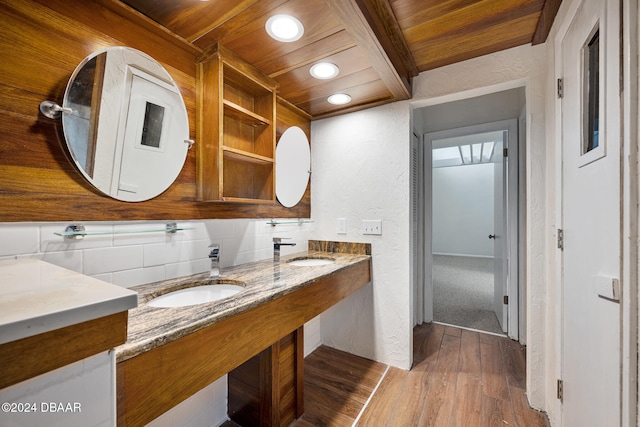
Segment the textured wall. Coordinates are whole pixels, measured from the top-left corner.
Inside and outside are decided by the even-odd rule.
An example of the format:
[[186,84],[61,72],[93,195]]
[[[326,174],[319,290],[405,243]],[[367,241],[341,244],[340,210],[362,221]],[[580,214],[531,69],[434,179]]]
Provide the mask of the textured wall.
[[[400,102],[334,118],[312,122],[312,188],[312,218],[315,222],[314,239],[369,242],[372,246],[373,267],[373,286],[368,286],[323,314],[321,320],[321,331],[323,344],[406,369],[410,368],[412,353],[412,322],[409,250],[410,142],[410,111],[408,102]],[[359,225],[365,219],[382,219],[382,236],[363,235]],[[347,234],[339,236],[336,232],[337,218],[347,218]]]

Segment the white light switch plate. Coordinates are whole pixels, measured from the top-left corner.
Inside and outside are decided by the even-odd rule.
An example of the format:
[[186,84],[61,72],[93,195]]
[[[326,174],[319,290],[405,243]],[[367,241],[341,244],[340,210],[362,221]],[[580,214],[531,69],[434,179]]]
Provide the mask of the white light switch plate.
[[347,219],[345,218],[338,218],[337,221],[337,234],[347,234]]
[[367,235],[382,235],[382,226],[381,228],[382,220],[362,220],[362,234]]

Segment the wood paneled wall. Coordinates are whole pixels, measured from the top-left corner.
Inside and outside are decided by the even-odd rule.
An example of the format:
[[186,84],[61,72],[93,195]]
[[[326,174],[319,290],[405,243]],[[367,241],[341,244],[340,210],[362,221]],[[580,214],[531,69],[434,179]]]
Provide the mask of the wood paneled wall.
[[[60,122],[43,117],[38,108],[41,101],[51,100],[61,104],[67,82],[75,67],[91,52],[110,46],[129,46],[151,55],[165,67],[179,86],[189,114],[191,138],[195,138],[196,63],[200,50],[162,29],[146,18],[116,0],[92,0],[79,2],[64,0],[0,0],[0,59],[0,185],[0,222],[156,220],[176,219],[310,217],[310,185],[302,201],[295,208],[287,209],[278,204],[266,205],[196,202],[195,159],[196,150],[190,150],[184,168],[174,184],[163,194],[150,201],[135,203],[117,201],[101,194],[86,182],[67,157]],[[289,126],[298,125],[310,136],[310,118],[283,100],[278,101],[277,137]]]

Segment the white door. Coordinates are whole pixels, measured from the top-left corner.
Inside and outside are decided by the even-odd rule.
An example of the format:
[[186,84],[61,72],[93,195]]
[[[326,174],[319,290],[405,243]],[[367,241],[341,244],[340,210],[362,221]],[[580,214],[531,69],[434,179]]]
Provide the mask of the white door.
[[[176,162],[175,158],[182,159],[186,157],[187,147],[184,136],[188,134],[188,129],[180,120],[180,113],[178,109],[182,102],[180,95],[173,87],[145,73],[138,71],[131,76],[131,86],[126,118],[126,122],[118,174],[114,174],[111,194],[117,194],[120,200],[147,200],[170,186],[182,168],[183,162]],[[116,159],[119,151],[116,147]]]
[[[519,182],[518,178],[519,146],[516,121],[509,121],[501,132],[502,138],[495,148],[496,153],[494,167],[494,234],[489,237],[494,239],[494,311],[502,329],[512,339],[519,340],[519,263]],[[504,148],[508,148],[506,157],[503,152]]]
[[606,17],[606,0],[582,0],[561,44],[562,66],[562,227],[563,231],[562,274],[562,370],[563,390],[562,423],[564,427],[620,426],[620,306],[611,293],[620,271],[620,159],[617,30],[612,24],[619,18],[614,16]]
[[504,296],[508,295],[507,282],[508,249],[507,242],[507,227],[506,218],[508,218],[508,213],[506,207],[506,191],[507,187],[505,182],[506,176],[506,162],[503,156],[503,150],[506,141],[497,139],[494,148],[494,228],[493,233],[487,237],[493,239],[494,261],[494,310],[502,331],[507,333],[508,319],[508,314],[507,305],[504,304]]
[[[483,163],[495,163],[494,198],[494,230],[482,230],[484,236],[495,235],[494,246],[494,308],[502,330],[512,339],[519,340],[519,314],[518,299],[520,284],[518,280],[518,254],[519,250],[518,231],[519,224],[518,205],[518,120],[505,120],[503,121],[441,131],[425,134],[423,159],[425,188],[432,190],[432,166],[437,162],[449,166],[471,161],[453,157],[440,159],[433,157],[433,148],[455,148],[454,152],[460,152],[459,157],[480,156],[484,158]],[[432,251],[433,226],[432,222],[433,202],[431,194],[425,194],[423,216],[424,230],[424,253],[427,254],[423,266],[424,278],[418,282],[424,283],[424,321],[433,321],[433,283],[430,271]],[[482,151],[471,147],[487,141],[495,142],[495,145]],[[505,146],[509,148],[508,157],[502,157]],[[509,298],[508,304],[504,304],[505,295]]]

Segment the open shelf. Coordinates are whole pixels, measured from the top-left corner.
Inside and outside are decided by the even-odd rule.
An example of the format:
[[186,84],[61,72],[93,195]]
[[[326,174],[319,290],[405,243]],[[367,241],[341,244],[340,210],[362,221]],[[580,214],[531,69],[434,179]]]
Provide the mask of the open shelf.
[[274,173],[273,162],[260,162],[250,161],[244,156],[239,155],[236,153],[226,152],[224,158],[225,167],[223,173],[223,180],[225,183],[223,190],[223,200],[238,202],[258,201],[262,203],[267,202],[272,202],[272,195],[274,191]]
[[223,100],[224,108],[224,116],[251,126],[267,126],[271,125],[271,121],[267,118],[257,114],[238,105],[232,102],[227,100]]
[[259,164],[265,164],[265,165],[274,163],[274,159],[241,150],[236,149],[229,147],[223,147],[224,157],[237,161],[241,161]]
[[204,142],[199,145],[197,162],[198,199],[204,201],[218,201],[242,203],[275,203],[275,175],[276,99],[277,83],[218,43],[203,55],[204,60],[198,64],[198,106],[200,110],[198,126],[198,140]]

